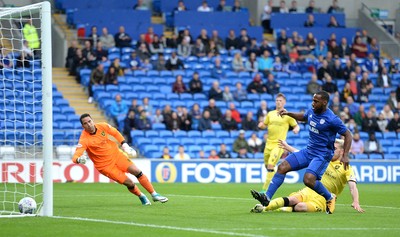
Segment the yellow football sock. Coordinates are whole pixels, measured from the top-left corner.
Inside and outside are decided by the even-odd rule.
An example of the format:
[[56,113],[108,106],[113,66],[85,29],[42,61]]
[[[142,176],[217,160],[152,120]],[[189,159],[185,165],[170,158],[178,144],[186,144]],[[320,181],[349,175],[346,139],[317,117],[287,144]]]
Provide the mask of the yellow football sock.
[[284,200],[281,196],[280,198],[278,198],[271,200],[271,201],[268,206],[264,208],[264,211],[273,211],[278,209],[282,207],[284,207]]
[[275,173],[275,171],[268,171],[267,174],[266,180],[264,184],[262,189],[265,190],[267,190],[272,179]]

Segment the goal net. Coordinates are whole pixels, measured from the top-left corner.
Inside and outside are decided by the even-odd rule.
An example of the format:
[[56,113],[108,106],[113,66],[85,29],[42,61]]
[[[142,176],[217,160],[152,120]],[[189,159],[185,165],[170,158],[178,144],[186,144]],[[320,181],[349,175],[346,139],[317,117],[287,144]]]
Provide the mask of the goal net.
[[1,171],[0,180],[0,217],[9,216],[20,216],[18,202],[24,197],[32,197],[36,202],[38,207],[35,214],[51,216],[53,211],[52,206],[52,177],[51,173],[53,152],[52,139],[52,92],[51,69],[51,29],[50,6],[49,1],[22,7],[0,9],[0,124],[0,167]]

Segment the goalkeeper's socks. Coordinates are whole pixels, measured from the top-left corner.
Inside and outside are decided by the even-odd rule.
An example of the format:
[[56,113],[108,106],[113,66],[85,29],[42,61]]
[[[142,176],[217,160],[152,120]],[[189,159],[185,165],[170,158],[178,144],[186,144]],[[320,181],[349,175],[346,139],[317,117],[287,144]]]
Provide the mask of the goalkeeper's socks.
[[128,189],[131,193],[139,197],[140,195],[141,197],[142,193],[136,184],[133,189]]
[[151,194],[151,193],[155,192],[155,191],[152,185],[148,179],[146,175],[142,174],[138,179],[139,183]]

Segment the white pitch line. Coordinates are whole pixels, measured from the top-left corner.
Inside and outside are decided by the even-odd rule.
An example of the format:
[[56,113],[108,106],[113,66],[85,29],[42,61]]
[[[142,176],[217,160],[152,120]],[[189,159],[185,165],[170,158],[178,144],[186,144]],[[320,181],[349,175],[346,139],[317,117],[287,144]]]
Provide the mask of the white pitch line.
[[54,216],[51,218],[62,219],[73,220],[84,221],[100,223],[117,224],[135,226],[151,228],[165,229],[181,231],[197,232],[221,235],[234,236],[255,237],[267,237],[269,236],[262,235],[258,235],[242,233],[228,232],[209,229],[190,228],[174,226],[158,225],[152,224],[148,224],[132,222],[117,221],[107,220],[97,219],[78,217],[56,216]]
[[312,227],[308,228],[300,228],[302,227],[297,228],[283,227],[279,228],[273,227],[269,228],[267,227],[263,227],[261,228],[231,228],[230,230],[244,231],[253,230],[292,230],[296,231],[301,230],[326,230],[345,231],[352,231],[356,230],[363,231],[363,230],[370,231],[385,231],[396,230],[400,230],[400,228],[396,228],[374,227],[357,228],[353,227],[329,227],[323,228],[325,227],[317,228]]
[[[190,195],[170,194],[165,194],[165,196],[172,197],[194,198],[207,199],[223,199],[227,200],[244,201],[248,201],[255,200],[250,197],[248,198],[238,198],[230,197],[214,196],[210,196]],[[373,208],[385,209],[396,210],[400,210],[400,207],[380,206],[369,205],[365,205],[361,204],[362,207]],[[59,197],[62,198],[69,196],[76,197],[82,196],[83,197],[90,197],[88,196],[97,197],[95,196],[103,197],[120,196],[122,195],[88,195],[84,194],[86,195],[63,195]],[[338,206],[350,206],[350,204],[335,204]],[[54,197],[58,198],[57,196]]]

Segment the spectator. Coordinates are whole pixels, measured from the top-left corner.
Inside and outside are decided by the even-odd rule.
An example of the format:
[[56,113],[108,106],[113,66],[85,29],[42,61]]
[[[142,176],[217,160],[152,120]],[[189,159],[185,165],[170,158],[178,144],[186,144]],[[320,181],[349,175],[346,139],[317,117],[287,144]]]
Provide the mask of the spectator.
[[40,48],[40,42],[36,27],[33,24],[33,23],[32,19],[28,19],[27,23],[25,24],[23,29],[22,30],[22,31],[24,38],[28,43],[29,48],[33,50],[34,54],[37,55],[39,51],[38,51]]
[[240,72],[245,71],[245,68],[242,57],[241,58],[241,54],[242,53],[238,52],[237,53],[236,52],[232,61],[232,69],[236,72]]
[[186,107],[183,107],[182,110],[182,115],[180,116],[181,124],[180,130],[188,131],[192,130],[192,117],[189,113]]
[[259,138],[258,138],[256,133],[252,133],[251,137],[247,140],[248,146],[249,148],[249,152],[254,153],[262,152],[261,148],[262,142],[263,141]]
[[220,119],[222,118],[222,114],[220,109],[215,105],[215,101],[214,99],[210,99],[209,101],[209,105],[204,108],[204,111],[209,111],[210,115],[210,120],[211,118],[212,123],[219,123]]
[[338,13],[343,12],[343,9],[338,6],[338,0],[333,0],[332,3],[332,4],[328,9],[327,13],[331,14],[332,13]]
[[260,108],[258,108],[257,112],[256,116],[257,114],[257,119],[260,120],[260,118],[263,122],[264,121],[264,117],[267,115],[268,111],[267,101],[263,100],[262,100],[260,104]]
[[179,94],[184,93],[187,91],[185,84],[184,84],[182,79],[182,75],[177,75],[176,77],[176,81],[174,83],[172,87],[172,92],[175,93]]
[[318,80],[317,76],[316,74],[312,74],[311,79],[308,83],[307,86],[307,94],[309,94],[313,95],[319,91],[321,90],[321,86],[318,82],[317,80]]
[[204,131],[213,129],[212,128],[212,122],[210,118],[210,112],[208,110],[204,110],[202,118],[199,120],[198,129],[200,131]]
[[217,12],[227,11],[231,11],[231,7],[230,6],[226,6],[226,1],[224,0],[220,0],[219,4],[216,9]]
[[173,12],[174,10],[174,12],[179,11],[187,11],[189,10],[185,5],[183,0],[179,0],[178,2],[178,6],[174,8]]
[[344,79],[344,72],[341,66],[341,64],[340,59],[335,59],[334,64],[335,65],[331,68],[332,76],[335,80]]
[[137,0],[137,2],[133,7],[134,10],[149,10],[149,9],[146,5],[143,0]]
[[247,142],[245,138],[245,132],[244,130],[240,130],[239,132],[239,136],[234,142],[233,147],[233,151],[237,153],[242,149],[245,149],[247,153],[248,147],[248,146]]
[[90,42],[94,49],[95,47],[96,49],[97,45],[98,41],[99,43],[99,37],[100,37],[97,32],[97,28],[96,26],[92,26],[91,29],[91,31],[89,35],[88,36]]
[[161,109],[156,109],[156,111],[155,113],[152,117],[152,122],[153,124],[158,123],[162,123],[164,122],[164,118],[161,112]]
[[166,126],[167,130],[169,130],[173,132],[178,131],[180,130],[182,122],[180,118],[179,117],[176,112],[172,112],[171,116],[172,117],[164,122],[166,122]]
[[[307,44],[300,35],[297,45],[296,49],[298,53],[299,57],[298,55],[300,61],[304,61],[308,58],[314,59],[314,55],[312,53],[310,48]],[[293,52],[295,50],[292,50],[292,54]]]
[[370,73],[377,73],[378,71],[378,60],[373,57],[375,56],[371,53],[369,53],[368,56],[369,57],[365,59],[365,63],[362,68],[364,72],[365,71],[366,71]]
[[90,69],[94,69],[97,65],[97,59],[94,51],[89,40],[86,40],[84,44],[84,49],[82,50],[82,54],[85,59],[85,66],[89,68]]
[[276,45],[278,49],[282,49],[281,48],[282,45],[286,45],[288,38],[286,32],[286,30],[282,29],[281,29],[278,36],[276,40]]
[[365,111],[364,106],[365,105],[361,104],[358,109],[358,110],[353,116],[353,118],[358,126],[361,126],[362,125],[362,121],[363,121],[365,117],[366,119],[366,115]]
[[393,112],[388,104],[386,104],[385,106],[384,104],[383,110],[379,113],[383,114],[384,118],[384,119],[389,120],[390,120],[394,117],[394,113]]
[[220,145],[220,149],[217,155],[218,155],[219,158],[223,159],[232,158],[232,157],[229,151],[227,151],[226,146],[226,144],[222,143]]
[[376,139],[374,131],[369,134],[369,138],[365,143],[365,148],[364,153],[369,154],[379,154],[383,155],[383,150],[381,145],[377,139]]
[[197,128],[199,121],[202,117],[202,113],[201,113],[199,104],[197,103],[193,104],[193,105],[191,109],[190,114],[192,118],[193,128]]
[[93,101],[93,91],[92,87],[98,85],[103,85],[105,80],[104,67],[104,65],[103,64],[99,64],[91,73],[88,89],[89,94],[88,103],[92,103]]
[[265,88],[267,89],[267,93],[273,95],[275,95],[279,93],[280,89],[280,84],[274,79],[274,75],[269,73],[267,81],[265,84]]
[[389,70],[388,69],[389,73],[390,74],[394,74],[399,72],[399,68],[397,62],[396,64],[396,60],[392,58],[390,61]]
[[224,117],[221,119],[220,123],[223,130],[229,131],[236,130],[238,129],[238,125],[236,121],[232,118],[232,112],[229,110],[227,110]]
[[99,63],[108,61],[108,51],[103,48],[102,42],[98,42],[96,45],[96,49],[94,50],[94,54],[96,57],[96,59],[98,62]]
[[238,124],[241,123],[241,116],[239,112],[235,107],[235,103],[231,102],[229,104],[229,110],[231,111],[231,115],[232,117]]
[[372,40],[372,39],[368,34],[367,30],[363,29],[361,32],[361,35],[359,35],[361,39],[364,44],[370,44]]
[[180,69],[184,70],[185,68],[183,63],[181,59],[180,60],[176,54],[176,52],[172,52],[170,57],[169,58],[166,63],[166,69],[169,70],[180,70]]
[[300,67],[299,63],[298,63],[296,58],[292,57],[291,56],[289,63],[286,65],[285,70],[286,72],[291,73],[299,72],[300,68]]
[[336,94],[334,95],[339,95],[338,91],[338,87],[337,87],[336,83],[332,82],[332,78],[329,74],[325,74],[325,82],[322,86],[322,90],[326,91],[327,92],[331,95]]
[[[76,40],[72,40],[71,43],[70,47],[68,49],[67,54],[65,67],[69,69],[70,75],[72,75],[71,72],[71,68],[73,67],[75,56],[76,58],[76,53],[79,48],[78,45],[78,41]],[[23,41],[26,42],[28,41]]]
[[358,132],[358,128],[356,123],[355,122],[353,118],[350,118],[348,122],[345,124],[347,128],[348,128],[351,133],[353,133]]
[[210,99],[219,100],[223,100],[223,93],[220,87],[219,88],[219,83],[216,79],[214,82],[213,80],[212,86],[209,91],[208,94],[208,98]]
[[141,65],[141,61],[140,59],[137,55],[136,50],[133,50],[131,53],[129,65],[130,65],[130,70],[132,71],[139,70]]
[[173,112],[171,108],[170,104],[166,104],[168,105],[165,105],[163,111],[162,110],[162,114],[164,121],[165,125],[169,119],[170,121],[172,117],[172,112]]
[[291,3],[291,7],[289,9],[289,13],[297,13],[298,9],[297,11],[297,1],[293,0]]
[[119,32],[114,36],[115,46],[120,48],[127,47],[131,47],[131,43],[132,39],[129,35],[130,34],[125,33],[125,29],[124,26],[120,26],[119,28]]
[[386,128],[387,128],[388,122],[389,120],[385,118],[385,117],[384,113],[381,112],[378,116],[377,123],[379,127],[380,132],[384,133],[388,131]]
[[158,55],[157,60],[154,64],[153,69],[159,71],[163,71],[167,70],[166,66],[166,62],[163,54],[161,53],[159,54]]
[[350,152],[352,155],[363,154],[364,152],[364,143],[360,138],[360,134],[357,132],[353,134],[353,140],[351,146]]
[[105,49],[109,49],[110,48],[115,47],[115,42],[114,38],[110,33],[109,35],[107,27],[103,27],[102,30],[102,34],[99,38],[100,42],[101,42]]
[[264,6],[261,18],[261,24],[264,29],[264,33],[268,33],[269,34],[273,32],[271,26],[271,16],[273,5],[273,1],[271,0],[269,0],[267,4]]
[[241,127],[242,129],[247,131],[248,130],[256,131],[258,130],[257,123],[258,122],[253,119],[253,113],[250,111],[248,111],[246,117],[242,122]]
[[350,115],[353,116],[359,109],[359,105],[356,103],[354,101],[352,97],[347,97],[346,104],[346,106],[349,110]]
[[210,152],[210,154],[208,158],[209,159],[219,159],[219,157],[216,150],[214,149],[213,148]]
[[390,131],[398,133],[400,133],[400,120],[399,113],[397,110],[395,113],[394,111],[394,115],[393,119],[390,120],[387,126],[387,130]]
[[164,146],[161,157],[159,158],[164,159],[168,159],[166,160],[172,159],[172,156],[170,155],[169,148],[166,146]]
[[328,62],[325,58],[322,62],[322,66],[317,70],[317,75],[319,80],[323,80],[324,79],[326,74],[331,75],[332,75],[331,69],[330,69],[328,65]]
[[247,91],[244,89],[243,88],[241,82],[236,82],[237,83],[235,85],[236,89],[233,93],[234,100],[239,101],[247,100]]
[[376,38],[372,38],[369,44],[368,45],[368,53],[372,53],[375,58],[378,59],[379,59],[380,55],[380,49]]
[[[178,41],[178,36],[174,33],[172,33],[171,37],[167,38],[168,37],[162,36],[160,39],[160,41],[163,42],[164,48],[166,48],[177,49],[178,45],[179,45],[180,41]],[[189,42],[191,41],[187,40],[185,41]]]
[[[148,58],[146,58],[141,65],[141,70],[145,72],[152,70],[153,70],[153,65],[154,64],[150,63],[150,59]],[[161,59],[162,58],[158,59],[161,60]]]
[[189,43],[187,39],[183,39],[181,43],[178,46],[178,50],[177,52],[178,56],[185,58],[190,57],[188,56],[192,55],[192,47]]
[[261,76],[258,72],[254,77],[252,82],[247,86],[247,91],[248,93],[259,94],[267,92],[267,90],[265,86],[263,84],[261,78]]
[[192,158],[186,153],[185,152],[184,147],[183,145],[179,145],[178,150],[178,152],[174,157],[175,160],[189,160]]
[[136,115],[134,111],[132,110],[130,110],[127,115],[125,119],[124,120],[124,128],[123,133],[127,139],[128,144],[132,144],[132,139],[131,134],[130,136],[131,131],[136,130]]
[[336,17],[333,15],[331,15],[330,18],[330,20],[327,26],[328,27],[334,28],[338,28],[342,27],[337,21]]
[[362,126],[361,130],[368,133],[375,132],[379,131],[379,127],[372,111],[370,110],[369,110],[366,115],[362,122]]
[[150,59],[151,55],[151,54],[148,49],[145,43],[141,43],[138,49],[136,50],[137,54],[137,55],[141,61],[142,62],[143,62],[147,59]]
[[197,9],[197,11],[202,12],[212,12],[212,8],[209,7],[207,1],[202,1],[201,7],[200,5]]
[[229,30],[228,36],[225,39],[225,47],[227,50],[231,50],[239,48],[238,47],[238,41],[237,43],[236,38],[235,31],[233,30]]
[[250,45],[250,39],[251,39],[247,32],[247,30],[242,28],[240,31],[240,35],[235,39],[237,42],[237,48],[242,51],[242,53],[246,52],[247,49]]
[[153,106],[150,104],[149,99],[148,97],[144,97],[142,100],[142,106],[145,111],[146,111],[146,115],[150,118],[153,113]]
[[106,85],[109,84],[118,85],[118,76],[116,72],[114,67],[110,67],[108,71],[105,76],[104,81]]
[[[379,75],[377,81],[377,86],[381,88],[388,88],[392,86],[391,78],[388,74],[387,69],[388,68],[384,67],[383,66],[382,71]],[[395,93],[394,90],[393,92]]]
[[[338,46],[336,41],[331,41],[329,46],[328,47],[328,52],[330,52],[334,58],[339,58],[340,50],[339,46]],[[328,53],[327,54],[328,56]]]
[[347,45],[347,40],[344,36],[341,40],[341,42],[339,46],[339,55],[337,55],[341,58],[344,58],[346,56],[350,56],[350,55],[352,51],[352,50],[348,44]]
[[356,36],[354,42],[352,46],[352,53],[354,53],[356,57],[360,58],[364,58],[368,56],[367,55],[368,50],[366,44],[362,42],[362,40],[360,36]]
[[275,60],[272,66],[272,70],[275,72],[283,72],[285,68],[281,61],[280,57],[276,56],[275,59]]
[[232,12],[239,12],[243,10],[241,6],[240,0],[235,0],[234,2],[234,6],[232,8]]
[[203,84],[199,77],[199,76],[198,72],[194,72],[192,76],[192,78],[190,82],[189,83],[189,89],[192,94],[198,93],[202,93],[203,91]]
[[146,33],[145,32],[145,37],[144,39],[146,44],[150,46],[153,43],[155,35],[153,27],[148,27],[148,29]]
[[314,0],[310,0],[309,3],[308,7],[305,9],[305,12],[308,13],[317,13],[318,11],[316,7],[315,9],[315,2]]
[[118,93],[115,97],[115,99],[111,105],[110,106],[110,113],[112,118],[117,126],[118,128],[119,123],[117,122],[121,119],[119,118],[125,118],[126,114],[127,116],[128,109],[128,105],[122,99],[121,95],[119,94]]
[[214,67],[212,69],[211,73],[211,77],[218,79],[226,78],[225,77],[225,71],[222,67],[221,59],[218,56],[215,60]]
[[313,14],[309,14],[306,21],[305,20],[304,27],[314,27],[316,23],[315,20],[314,16]]
[[154,55],[157,54],[163,53],[164,51],[164,47],[162,43],[159,39],[158,35],[154,35],[153,38],[152,43],[149,44],[150,53]]
[[238,153],[238,154],[237,158],[244,159],[250,158],[249,157],[247,153],[247,149],[245,148],[241,148]]
[[248,56],[252,53],[254,53],[259,54],[260,50],[260,47],[258,45],[257,40],[256,38],[252,38],[250,42],[250,44],[247,49],[245,55]]
[[197,38],[198,39],[200,39],[205,47],[206,48],[206,52],[209,47],[210,40],[208,36],[207,31],[206,29],[201,29],[200,34]]
[[194,42],[193,37],[192,37],[190,32],[189,29],[184,29],[183,31],[179,33],[179,36],[177,41],[179,42],[177,43],[181,43],[184,38],[189,44],[193,44]]
[[245,69],[250,73],[257,73],[259,68],[257,58],[256,53],[252,52],[251,54],[250,52],[249,58],[246,62],[245,65]]
[[117,75],[118,76],[124,76],[125,72],[124,73],[125,69],[121,66],[120,61],[120,59],[119,58],[115,58],[112,63],[111,62],[110,69],[111,67],[115,68],[115,72]]
[[262,57],[263,52],[267,50],[269,53],[268,57],[270,57],[274,54],[273,49],[268,40],[267,39],[263,39],[260,45],[259,49],[259,53]]
[[[283,64],[287,64],[289,62],[290,56],[288,51],[286,45],[281,45],[280,51],[279,51],[278,55],[281,60]],[[289,39],[288,40],[289,42]]]
[[135,112],[135,114],[139,115],[137,114],[139,114],[138,111],[139,113],[138,108],[139,106],[136,98],[135,98],[131,100],[131,105],[130,105],[128,110],[131,111],[131,110]]
[[399,102],[396,96],[396,92],[395,91],[391,91],[388,99],[386,103],[387,103],[387,104],[393,112],[394,111],[397,109],[397,106],[400,101]]
[[219,35],[218,31],[217,30],[213,30],[212,33],[210,40],[210,41],[214,41],[217,47],[218,51],[223,50],[221,49],[225,49],[224,41],[222,39]]
[[195,57],[196,56],[200,58],[201,57],[205,57],[207,52],[206,47],[203,43],[201,39],[197,37],[196,42],[193,48],[192,49],[192,53]]
[[205,154],[204,150],[200,150],[197,157],[195,158],[202,159],[206,159],[207,158]]
[[328,47],[326,45],[324,40],[322,40],[318,43],[320,44],[315,48],[314,53],[315,57],[317,57],[318,58],[321,54],[324,57],[326,57],[328,51]]
[[369,78],[369,73],[367,72],[363,72],[362,75],[362,77],[360,81],[359,82],[359,86],[360,90],[361,90],[365,89],[368,95],[369,94],[370,94],[372,90],[374,87],[371,80]]
[[224,101],[229,102],[227,101],[232,101],[234,100],[233,95],[230,91],[230,87],[229,86],[225,86],[224,89],[223,94],[222,92],[223,100]]
[[266,78],[271,71],[272,69],[273,60],[270,56],[270,54],[268,50],[264,50],[262,55],[258,59],[258,70],[262,73],[263,73],[264,78],[265,76]]
[[289,11],[287,7],[286,6],[286,2],[283,0],[281,0],[280,3],[279,9],[279,13],[289,13]]

